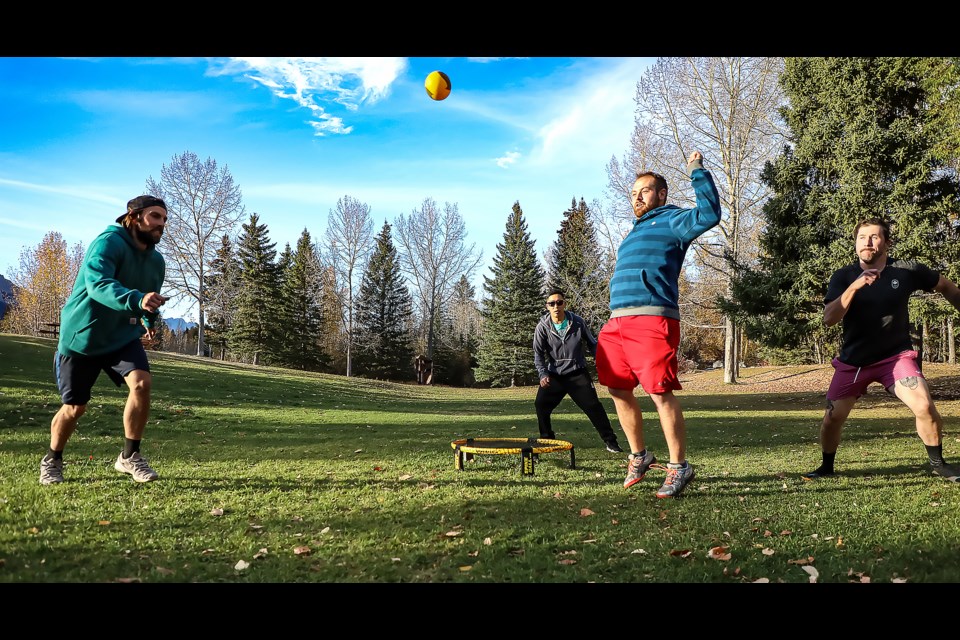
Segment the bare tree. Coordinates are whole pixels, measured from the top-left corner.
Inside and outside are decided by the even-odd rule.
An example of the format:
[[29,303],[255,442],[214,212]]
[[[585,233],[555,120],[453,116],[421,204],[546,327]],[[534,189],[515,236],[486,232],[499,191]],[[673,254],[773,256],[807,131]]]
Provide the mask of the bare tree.
[[[704,153],[705,167],[714,173],[723,208],[721,224],[692,245],[694,270],[715,270],[723,278],[728,296],[731,268],[727,259],[741,262],[756,252],[756,237],[762,218],[762,205],[769,194],[760,175],[766,161],[773,159],[786,140],[778,109],[785,103],[779,80],[783,65],[783,58],[742,58],[730,57],[686,58],[659,58],[645,73],[637,85],[635,101],[637,105],[635,127],[626,159],[619,164],[615,159],[607,166],[611,193],[626,197],[625,204],[614,204],[610,211],[616,214],[629,209],[629,191],[636,171],[651,169],[664,175],[671,188],[670,199],[681,206],[692,206],[695,200],[684,170],[688,154],[696,149]],[[739,331],[732,318],[724,318],[724,381],[730,384],[736,383],[739,372]]]
[[432,198],[425,198],[419,211],[414,209],[408,218],[401,214],[395,221],[396,236],[399,243],[398,252],[401,267],[417,296],[427,334],[427,357],[432,359],[439,311],[452,295],[453,288],[462,275],[469,279],[482,258],[482,252],[476,252],[474,243],[466,247],[466,231],[464,222],[455,203],[445,203],[442,211]]
[[335,279],[335,290],[338,298],[341,324],[346,335],[346,376],[352,376],[352,357],[354,313],[354,296],[362,278],[362,273],[374,245],[373,223],[370,213],[370,206],[349,196],[345,196],[338,200],[336,209],[330,209],[321,253],[324,257],[326,265],[331,268]]
[[160,246],[167,263],[166,280],[168,287],[179,295],[192,299],[190,307],[198,305],[198,326],[197,355],[205,354],[204,335],[207,296],[206,279],[223,235],[232,235],[244,211],[240,191],[227,167],[218,168],[216,161],[210,158],[202,163],[196,154],[188,151],[172,157],[170,165],[163,165],[159,183],[151,177],[145,182],[148,192],[164,200],[168,208],[168,221]]

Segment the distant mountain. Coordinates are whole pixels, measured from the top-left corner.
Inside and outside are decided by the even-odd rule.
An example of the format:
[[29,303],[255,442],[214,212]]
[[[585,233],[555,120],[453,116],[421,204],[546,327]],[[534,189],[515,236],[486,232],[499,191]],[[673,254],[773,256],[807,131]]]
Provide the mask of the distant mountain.
[[178,332],[184,331],[198,326],[196,322],[189,322],[180,318],[164,318],[164,320],[170,330]]
[[0,319],[2,319],[5,313],[8,299],[12,299],[13,293],[13,285],[10,281],[5,279],[1,274],[0,277]]

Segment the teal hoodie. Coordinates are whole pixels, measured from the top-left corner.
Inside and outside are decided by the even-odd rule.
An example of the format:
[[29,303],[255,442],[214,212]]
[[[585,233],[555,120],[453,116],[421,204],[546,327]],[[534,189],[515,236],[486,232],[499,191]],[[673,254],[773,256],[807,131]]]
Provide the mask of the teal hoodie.
[[140,338],[145,332],[140,321],[142,317],[146,325],[152,327],[159,314],[145,311],[140,307],[143,297],[150,292],[160,292],[165,275],[165,263],[161,254],[153,247],[142,250],[137,248],[129,231],[120,224],[112,224],[95,238],[88,248],[71,294],[62,310],[58,351],[64,356],[95,356],[113,352]]

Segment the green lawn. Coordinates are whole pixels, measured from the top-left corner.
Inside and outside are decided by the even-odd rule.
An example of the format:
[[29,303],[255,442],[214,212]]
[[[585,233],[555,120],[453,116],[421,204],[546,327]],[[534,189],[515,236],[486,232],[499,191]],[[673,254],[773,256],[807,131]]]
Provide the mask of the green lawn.
[[[952,582],[960,580],[960,487],[931,475],[909,411],[894,399],[872,391],[850,417],[837,458],[838,478],[805,483],[798,475],[819,465],[818,432],[825,388],[783,390],[756,382],[759,369],[744,370],[745,385],[721,385],[718,371],[689,376],[680,395],[687,420],[689,457],[699,474],[680,500],[655,499],[664,472],[655,470],[631,490],[622,489],[626,455],[607,453],[587,420],[567,398],[554,414],[556,435],[575,444],[576,469],[565,451],[540,455],[534,476],[521,476],[518,455],[478,455],[458,472],[451,442],[464,437],[535,437],[534,387],[492,390],[427,387],[238,365],[160,353],[151,354],[155,398],[142,449],[161,479],[139,485],[111,467],[122,445],[121,416],[126,393],[101,375],[87,413],[65,451],[65,484],[45,487],[37,482],[39,461],[48,444],[50,418],[60,405],[52,375],[53,341],[0,334],[0,582],[5,583],[239,583],[743,583]],[[960,463],[960,396],[946,392],[937,404],[946,421],[945,457]],[[960,389],[960,367],[929,365],[924,368],[936,389]],[[665,460],[666,451],[651,401],[643,397],[648,447]],[[775,369],[778,380],[813,368]],[[618,431],[611,399],[600,392]]]

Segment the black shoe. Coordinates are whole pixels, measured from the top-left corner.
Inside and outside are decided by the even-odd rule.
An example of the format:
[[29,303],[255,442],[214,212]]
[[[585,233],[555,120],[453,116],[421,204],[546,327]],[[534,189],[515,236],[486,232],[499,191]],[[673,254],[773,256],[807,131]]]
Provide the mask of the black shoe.
[[623,453],[623,450],[617,442],[607,442],[606,445],[606,450],[611,453]]
[[933,471],[947,480],[953,482],[960,482],[960,470],[948,464],[936,465],[931,464]]
[[812,480],[824,477],[830,477],[835,475],[835,472],[832,470],[825,470],[822,466],[814,471],[802,474],[801,477],[805,480]]
[[556,438],[555,434],[551,433],[549,434],[542,434],[538,435],[539,439],[556,439]]

